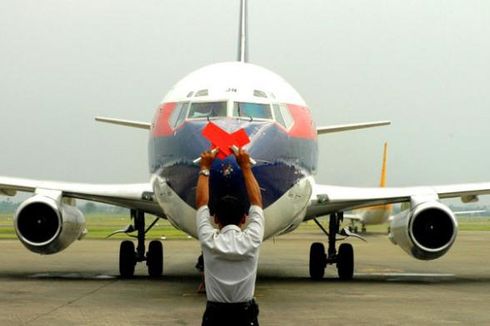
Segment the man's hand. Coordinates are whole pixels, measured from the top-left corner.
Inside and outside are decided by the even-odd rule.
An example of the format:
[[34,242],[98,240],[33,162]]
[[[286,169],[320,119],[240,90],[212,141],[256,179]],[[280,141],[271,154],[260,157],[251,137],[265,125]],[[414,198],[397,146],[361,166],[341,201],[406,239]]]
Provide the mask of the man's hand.
[[210,169],[213,161],[216,156],[217,152],[218,154],[218,150],[217,148],[210,151],[205,151],[201,154],[200,167],[202,169]]
[[251,168],[250,160],[250,156],[246,151],[241,148],[239,148],[238,151],[234,151],[234,154],[236,158],[236,160],[238,164],[242,170]]

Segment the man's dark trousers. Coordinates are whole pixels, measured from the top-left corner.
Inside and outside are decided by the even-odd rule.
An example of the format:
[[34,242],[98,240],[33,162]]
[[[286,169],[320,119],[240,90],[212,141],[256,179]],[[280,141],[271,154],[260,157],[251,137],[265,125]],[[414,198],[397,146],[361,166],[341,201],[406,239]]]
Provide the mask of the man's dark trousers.
[[210,302],[208,301],[205,312],[203,317],[202,326],[222,326],[226,325],[247,326],[258,326],[258,318],[259,310],[255,300],[243,303],[226,303]]

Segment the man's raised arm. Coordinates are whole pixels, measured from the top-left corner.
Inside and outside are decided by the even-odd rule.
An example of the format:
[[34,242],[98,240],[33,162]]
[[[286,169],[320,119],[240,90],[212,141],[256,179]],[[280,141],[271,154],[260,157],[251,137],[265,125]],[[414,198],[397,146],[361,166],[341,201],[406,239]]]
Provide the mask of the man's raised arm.
[[261,207],[263,206],[262,202],[262,198],[260,190],[259,185],[252,171],[251,167],[250,158],[249,154],[240,148],[235,154],[237,162],[241,169],[244,177],[245,184],[247,191],[249,199],[251,205],[255,205]]
[[198,209],[203,206],[208,205],[209,199],[209,179],[210,169],[217,152],[207,151],[201,154],[200,166],[200,170],[196,192],[196,208]]

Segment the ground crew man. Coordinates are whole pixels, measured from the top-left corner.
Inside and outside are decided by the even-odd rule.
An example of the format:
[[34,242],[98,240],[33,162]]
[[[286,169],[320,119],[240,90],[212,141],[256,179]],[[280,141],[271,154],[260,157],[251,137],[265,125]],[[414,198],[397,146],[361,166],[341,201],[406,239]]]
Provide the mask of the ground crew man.
[[[258,325],[258,307],[253,298],[254,294],[259,252],[259,247],[262,242],[264,233],[264,219],[262,207],[262,199],[259,185],[252,172],[249,154],[240,148],[235,154],[236,160],[242,171],[250,204],[250,208],[247,215],[242,203],[236,198],[231,196],[225,196],[217,200],[215,210],[214,220],[220,229],[214,228],[211,223],[208,205],[209,197],[209,170],[216,154],[209,151],[202,153],[200,164],[201,168],[196,191],[196,204],[198,209],[196,218],[198,235],[203,252],[207,303],[202,325]],[[248,225],[244,230],[240,228],[248,219]]]

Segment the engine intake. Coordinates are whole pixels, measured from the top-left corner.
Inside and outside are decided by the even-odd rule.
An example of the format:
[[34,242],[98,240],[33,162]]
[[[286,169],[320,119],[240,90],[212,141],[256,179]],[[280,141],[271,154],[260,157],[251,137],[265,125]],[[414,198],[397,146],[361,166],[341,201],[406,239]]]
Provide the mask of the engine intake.
[[60,218],[55,210],[51,206],[38,202],[26,206],[25,208],[18,213],[17,220],[18,233],[28,242],[38,244],[48,242],[57,236],[61,229],[61,223]]
[[14,226],[19,240],[31,251],[42,254],[54,254],[66,248],[77,239],[81,238],[85,232],[85,220],[82,212],[74,206],[63,203],[44,195],[36,195],[23,202],[18,208],[14,217]]
[[413,257],[423,260],[430,260],[438,258],[445,254],[450,248],[456,239],[458,224],[453,212],[445,205],[437,201],[422,202],[410,210],[402,212],[392,218],[390,229],[390,239]]

